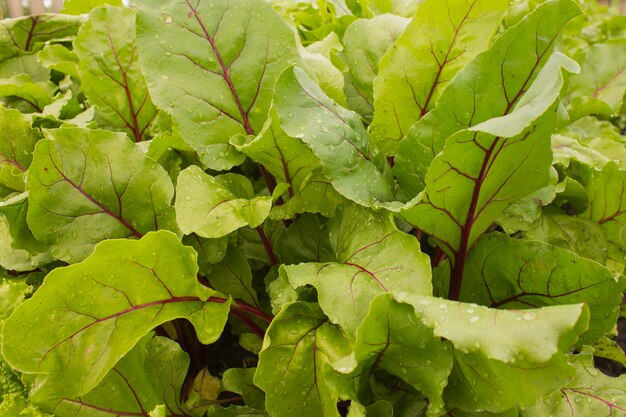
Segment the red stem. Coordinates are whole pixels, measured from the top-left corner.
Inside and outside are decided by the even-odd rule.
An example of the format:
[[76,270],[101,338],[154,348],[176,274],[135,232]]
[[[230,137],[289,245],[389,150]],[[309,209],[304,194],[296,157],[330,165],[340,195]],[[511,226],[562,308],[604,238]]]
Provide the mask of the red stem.
[[271,242],[263,230],[262,226],[258,226],[256,230],[263,244],[265,251],[272,266],[276,266],[279,263],[273,249]]
[[235,310],[231,310],[231,313],[243,324],[247,327],[254,333],[259,336],[259,338],[263,339],[265,335],[265,331],[259,326],[251,319],[245,315],[243,312]]

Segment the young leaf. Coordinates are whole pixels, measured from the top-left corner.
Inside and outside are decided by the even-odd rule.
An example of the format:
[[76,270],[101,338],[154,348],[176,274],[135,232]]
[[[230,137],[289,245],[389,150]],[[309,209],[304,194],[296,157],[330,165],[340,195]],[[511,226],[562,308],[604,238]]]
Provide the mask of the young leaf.
[[[197,268],[194,249],[183,246],[172,232],[160,231],[148,234],[138,241],[128,240],[108,240],[97,245],[93,254],[83,262],[52,271],[34,296],[17,308],[3,326],[2,349],[3,356],[11,366],[26,374],[36,374],[37,387],[32,395],[34,400],[41,401],[82,396],[98,385],[119,360],[148,332],[162,323],[178,318],[186,318],[195,326],[200,342],[207,344],[218,339],[227,318],[230,303],[225,299],[212,297],[217,293],[199,285],[196,279]],[[27,347],[22,343],[27,337],[29,341]],[[31,333],[33,328],[41,329],[35,334]]]
[[28,224],[36,238],[54,245],[53,252],[57,258],[70,262],[83,259],[89,254],[95,244],[105,239],[125,237],[140,237],[146,232],[163,228],[176,231],[173,209],[170,204],[174,190],[170,179],[162,168],[153,160],[149,158],[123,134],[106,131],[70,128],[46,131],[47,139],[39,142],[36,147],[28,178],[29,197]]
[[390,201],[392,197],[391,183],[381,170],[385,163],[370,146],[368,135],[359,118],[356,114],[341,107],[328,98],[314,81],[309,78],[303,70],[293,67],[284,71],[277,82],[275,89],[274,107],[278,113],[283,129],[288,135],[299,139],[307,145],[319,159],[325,175],[340,194],[362,205],[371,206],[377,203]]
[[266,409],[272,417],[339,417],[336,404],[338,399],[337,390],[330,386],[325,376],[331,369],[330,364],[349,353],[348,342],[337,327],[329,323],[324,315],[315,304],[296,302],[286,306],[272,322],[268,328],[263,348],[259,355],[259,364],[253,382],[266,393]]
[[144,416],[158,405],[165,404],[167,409],[165,416],[178,417],[184,416],[180,403],[180,393],[189,364],[189,357],[175,341],[162,337],[154,337],[150,334],[141,339],[131,351],[127,353],[96,387],[85,395],[75,398],[65,398],[54,406],[47,408],[57,416],[85,417],[115,415],[131,415]]
[[418,9],[410,24],[385,55],[380,63],[379,73],[374,82],[375,115],[370,130],[378,145],[386,155],[395,153],[399,142],[411,126],[433,108],[438,97],[445,87],[459,70],[487,46],[489,41],[498,27],[508,4],[506,0],[426,0]]
[[508,114],[514,110],[550,57],[560,30],[570,19],[581,13],[580,7],[571,0],[556,0],[542,3],[536,10],[496,39],[488,50],[480,54],[460,71],[441,95],[436,107],[410,128],[399,147],[399,151],[395,158],[394,172],[408,200],[424,189],[426,173],[433,159],[441,152],[448,137],[459,131],[483,122],[491,118]]
[[0,183],[17,191],[24,191],[25,185],[24,174],[29,167],[32,160],[32,153],[35,147],[36,142],[40,139],[41,135],[36,129],[32,129],[29,120],[18,111],[0,106]]
[[347,66],[349,71],[345,73],[345,84],[344,89],[348,102],[349,108],[356,112],[367,121],[371,123],[374,113],[374,100],[373,91],[374,79],[378,73],[379,63],[383,56],[404,30],[409,23],[409,19],[394,15],[385,14],[371,19],[358,19],[347,28],[343,38],[344,49],[340,56]]
[[413,294],[432,295],[431,278],[428,256],[420,252],[420,245],[413,236],[398,231],[388,214],[371,212],[354,205],[342,209],[331,221],[329,227],[330,242],[336,258],[336,262],[318,263],[304,263],[297,265],[282,266],[294,288],[312,284],[317,290],[320,306],[331,322],[340,325],[350,338],[355,338],[357,330],[369,309],[369,303],[377,294],[389,292],[407,292]]
[[531,405],[539,398],[563,386],[573,374],[573,370],[568,364],[565,354],[587,327],[589,314],[585,304],[557,306],[521,311],[491,309],[473,304],[459,303],[442,299],[404,294],[397,294],[395,298],[399,301],[411,304],[416,309],[416,316],[425,325],[433,329],[434,335],[449,340],[455,348],[454,355],[455,362],[449,382],[444,392],[445,403],[450,409],[457,407],[468,412],[487,410],[494,413],[507,411],[517,405]]
[[77,54],[74,50],[71,50],[60,44],[48,44],[40,51],[36,55],[38,61],[44,67],[70,75],[76,80],[80,80],[79,65]]
[[187,143],[198,152],[203,163],[215,170],[228,169],[243,162],[244,157],[229,144],[229,139],[238,134],[255,135],[265,123],[272,96],[272,89],[277,77],[289,63],[298,61],[293,33],[275,11],[262,0],[242,0],[235,3],[228,0],[176,1],[172,0],[156,3],[150,0],[140,0],[137,33],[142,67],[146,76],[150,93],[156,104],[172,115]]
[[38,253],[31,253],[24,249],[18,249],[19,245],[14,243],[11,231],[14,225],[9,226],[7,218],[3,214],[0,218],[0,266],[8,270],[19,271],[31,271],[52,261],[53,258],[49,251]]
[[[100,124],[112,130],[126,132],[133,141],[140,142],[146,138],[149,126],[156,116],[157,110],[150,98],[144,77],[141,70],[135,43],[135,11],[125,7],[104,6],[92,11],[87,22],[82,26],[74,42],[74,48],[79,59],[81,79],[81,90],[98,110],[97,116],[102,120]],[[125,27],[124,31],[118,30],[120,26]]]
[[454,263],[453,279],[450,288],[450,298],[458,299],[463,270],[467,253],[476,240],[500,215],[508,206],[548,184],[550,178],[551,156],[549,136],[553,128],[556,109],[555,102],[563,84],[562,69],[576,70],[578,64],[561,54],[555,53],[525,95],[518,103],[514,112],[506,116],[492,119],[457,133],[449,138],[443,151],[433,160],[426,177],[426,188],[419,203],[402,214],[407,221],[435,238]]
[[597,340],[612,329],[615,324],[625,285],[614,278],[610,271],[596,262],[580,257],[569,251],[537,241],[514,240],[505,235],[497,234],[489,234],[481,238],[469,254],[463,279],[464,291],[460,301],[472,302],[496,308],[515,309],[519,310],[554,305],[586,303],[590,311],[590,327],[580,338],[578,344],[590,344]]
[[[203,172],[199,167],[194,165],[182,171],[178,177],[177,186],[177,196],[175,204],[178,224],[184,234],[194,233],[206,238],[218,238],[224,236],[244,226],[259,227],[267,217],[271,208],[271,197],[261,196],[254,197],[251,184],[248,178],[234,174],[213,177]],[[243,189],[244,192],[237,192]]]

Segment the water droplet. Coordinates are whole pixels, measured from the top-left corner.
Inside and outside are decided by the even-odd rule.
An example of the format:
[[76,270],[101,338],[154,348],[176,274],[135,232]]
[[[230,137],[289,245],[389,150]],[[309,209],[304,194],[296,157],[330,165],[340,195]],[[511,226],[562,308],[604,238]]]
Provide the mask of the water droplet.
[[173,20],[171,16],[167,15],[164,20],[166,24],[167,23],[168,24],[173,22]]
[[477,322],[480,318],[479,316],[474,316],[470,318],[470,322],[473,323]]
[[537,316],[533,313],[531,312],[526,312],[525,314],[524,312],[523,318],[524,320],[531,321],[535,319],[536,317]]
[[167,80],[170,78],[166,75],[161,75],[161,79],[163,80]]
[[443,310],[447,309],[447,305],[443,303],[442,302],[439,306],[439,308]]
[[322,126],[321,131],[325,133],[329,132],[329,129],[327,127],[323,127]]

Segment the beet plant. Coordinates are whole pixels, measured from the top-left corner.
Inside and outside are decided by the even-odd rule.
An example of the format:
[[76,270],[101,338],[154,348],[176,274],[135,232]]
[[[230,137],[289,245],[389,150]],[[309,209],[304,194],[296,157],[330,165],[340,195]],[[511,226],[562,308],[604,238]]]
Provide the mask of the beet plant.
[[62,14],[0,20],[0,252],[2,343],[0,416],[306,417],[527,416],[626,416],[626,376],[615,376],[626,358],[615,338],[626,286],[626,152],[624,98],[626,87],[626,18],[597,5],[569,0],[177,0],[120,2],[71,0]]

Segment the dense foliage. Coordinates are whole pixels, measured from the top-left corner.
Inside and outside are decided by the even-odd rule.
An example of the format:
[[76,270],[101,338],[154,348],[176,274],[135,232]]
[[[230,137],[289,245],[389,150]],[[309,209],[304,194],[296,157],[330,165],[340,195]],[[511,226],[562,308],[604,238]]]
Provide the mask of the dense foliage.
[[626,18],[595,5],[568,0],[244,0],[137,0],[131,9],[113,1],[70,0],[64,14],[0,20],[0,254],[2,343],[0,416],[308,417],[525,416],[626,416],[626,376],[608,377],[593,366],[594,355],[626,364],[626,356],[613,339],[626,285],[626,111]]

